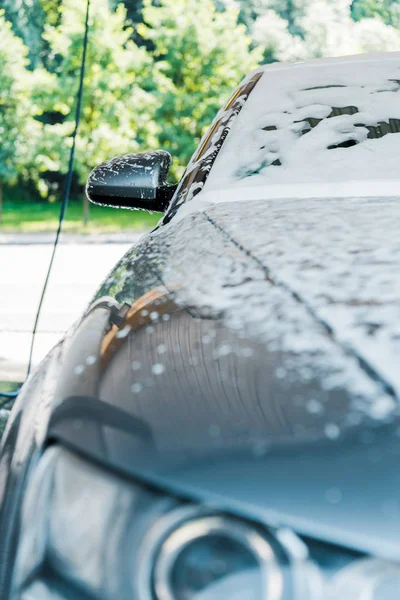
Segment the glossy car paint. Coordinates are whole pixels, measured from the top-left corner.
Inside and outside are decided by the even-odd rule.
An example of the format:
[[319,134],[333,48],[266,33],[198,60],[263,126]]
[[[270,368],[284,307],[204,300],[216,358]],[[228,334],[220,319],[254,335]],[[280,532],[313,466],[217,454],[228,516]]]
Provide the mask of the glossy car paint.
[[[72,350],[75,359],[62,377],[74,386],[59,395],[67,398],[51,418],[50,433],[51,437],[128,473],[158,483],[183,495],[219,504],[272,525],[285,524],[306,535],[399,559],[399,517],[385,510],[389,499],[395,498],[400,485],[398,419],[392,411],[383,421],[374,419],[362,407],[352,423],[352,394],[345,386],[325,387],[323,379],[329,376],[329,360],[335,363],[340,352],[348,362],[356,360],[331,337],[328,349],[327,368],[322,370],[316,355],[307,357],[308,376],[304,379],[293,355],[283,349],[282,332],[274,333],[267,344],[259,340],[259,330],[273,328],[272,297],[282,315],[287,310],[287,325],[293,303],[302,302],[266,278],[262,268],[245,248],[240,248],[223,230],[223,219],[239,218],[244,208],[226,206],[155,233],[127,255],[98,292],[99,298],[110,295],[130,307],[122,323],[111,328],[91,353],[98,360],[78,377],[73,372],[80,363],[79,348]],[[209,273],[208,288],[221,287],[216,296],[223,295],[223,286],[235,287],[244,312],[254,310],[253,298],[247,295],[253,283],[258,285],[256,321],[249,326],[243,313],[242,328],[228,327],[229,317],[207,306],[207,293],[197,305],[190,298],[200,292],[204,273]],[[303,330],[325,339],[328,333],[306,310],[302,315]],[[268,215],[255,224],[251,237],[261,252]],[[309,398],[323,398],[323,411],[314,413],[306,410]],[[201,258],[201,273],[192,274],[192,265],[195,255]],[[380,399],[383,383],[368,375]],[[330,490],[339,490],[339,501],[329,502]],[[337,424],[339,434],[330,436],[329,424]],[[293,365],[282,380],[279,367]],[[186,249],[181,257],[171,237]],[[96,416],[94,407],[97,398],[102,403]],[[215,256],[223,257],[215,268]],[[357,360],[355,368],[365,373]],[[114,415],[106,413],[113,406]]]

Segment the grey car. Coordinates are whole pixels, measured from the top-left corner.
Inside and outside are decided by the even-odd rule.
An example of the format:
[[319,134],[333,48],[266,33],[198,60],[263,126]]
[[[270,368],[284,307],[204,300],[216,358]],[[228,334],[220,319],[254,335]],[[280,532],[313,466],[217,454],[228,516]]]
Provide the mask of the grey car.
[[248,76],[217,115],[177,186],[168,182],[169,155],[163,151],[116,157],[94,169],[86,186],[89,199],[100,204],[165,212],[158,226],[127,253],[107,277],[83,315],[27,381],[15,405],[2,442],[0,469],[0,596],[2,600],[397,600],[400,587],[400,424],[398,406],[400,383],[400,176],[400,54],[388,54],[265,67]]

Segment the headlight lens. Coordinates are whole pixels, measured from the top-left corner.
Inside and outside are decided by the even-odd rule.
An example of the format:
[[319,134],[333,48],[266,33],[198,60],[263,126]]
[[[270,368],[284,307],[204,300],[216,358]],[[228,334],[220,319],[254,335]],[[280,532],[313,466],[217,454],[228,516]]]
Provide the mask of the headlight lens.
[[223,516],[200,516],[191,508],[178,511],[173,518],[176,523],[154,557],[153,584],[155,595],[159,600],[210,600],[216,597],[234,599],[237,595],[248,600],[256,600],[267,598],[273,600],[280,600],[284,585],[282,568],[269,540],[258,532],[254,527]]
[[159,563],[154,577],[156,596],[162,600],[192,600],[200,598],[205,600],[217,596],[233,599],[238,593],[243,594],[249,600],[257,600],[263,597],[263,582],[260,567],[253,554],[239,542],[221,534],[211,533],[206,537],[192,541],[188,546],[178,553],[174,552],[167,559],[164,555],[163,559],[169,561],[162,567],[163,563]]
[[22,535],[20,541],[14,580],[14,599],[19,600],[48,600],[59,597],[66,600],[117,600],[133,600],[137,598],[137,581],[140,570],[139,560],[141,542],[159,516],[177,505],[173,500],[138,486],[128,480],[106,471],[61,448],[53,447],[46,451],[32,477],[26,492],[22,517]]
[[93,465],[63,449],[52,448],[46,451],[29,483],[23,507],[22,533],[14,576],[13,599],[18,600],[95,600],[253,600],[388,600],[397,600],[400,583],[400,565],[366,557],[318,543],[305,542],[289,530],[267,530],[249,522],[183,503],[142,487]]
[[363,559],[352,564],[339,572],[333,579],[329,599],[354,600],[393,600],[399,596],[400,586],[400,570],[399,565],[390,563],[376,559]]

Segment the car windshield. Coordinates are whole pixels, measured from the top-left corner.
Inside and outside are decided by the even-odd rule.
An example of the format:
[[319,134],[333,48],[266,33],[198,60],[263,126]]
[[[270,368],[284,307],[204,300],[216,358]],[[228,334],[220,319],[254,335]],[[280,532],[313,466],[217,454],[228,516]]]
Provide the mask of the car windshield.
[[400,54],[389,57],[362,57],[292,65],[271,65],[266,68],[237,118],[217,157],[205,184],[204,191],[227,190],[232,198],[232,192],[236,189],[242,198],[246,197],[245,189],[257,189],[257,197],[300,197],[366,195],[396,195],[399,183],[398,157],[400,145]]

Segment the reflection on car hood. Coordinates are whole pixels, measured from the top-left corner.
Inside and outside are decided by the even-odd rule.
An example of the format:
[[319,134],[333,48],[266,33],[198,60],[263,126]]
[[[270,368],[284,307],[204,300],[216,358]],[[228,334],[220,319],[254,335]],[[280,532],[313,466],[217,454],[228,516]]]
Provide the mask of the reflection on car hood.
[[[124,305],[123,318],[106,325],[100,341],[94,335],[93,348],[84,347],[91,360],[83,360],[79,331],[71,345],[58,390],[60,405],[51,422],[50,435],[120,469],[162,485],[185,495],[240,511],[271,524],[287,524],[302,533],[399,558],[400,512],[397,503],[400,486],[396,372],[383,369],[379,358],[384,350],[392,359],[398,349],[394,323],[399,304],[394,273],[400,256],[395,230],[397,200],[334,200],[289,202],[235,203],[216,206],[159,229],[123,258],[101,288],[97,297],[111,296]],[[81,328],[93,319],[93,310],[83,321]],[[386,237],[378,233],[386,225]]]

